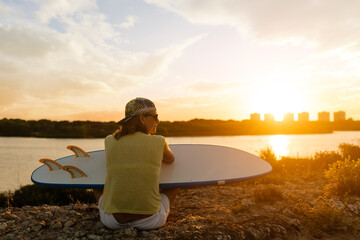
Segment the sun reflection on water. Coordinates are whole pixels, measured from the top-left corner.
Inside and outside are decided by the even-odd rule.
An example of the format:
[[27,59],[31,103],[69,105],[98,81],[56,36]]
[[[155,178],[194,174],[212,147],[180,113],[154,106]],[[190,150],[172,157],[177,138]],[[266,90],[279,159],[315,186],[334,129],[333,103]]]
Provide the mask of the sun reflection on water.
[[289,139],[288,136],[284,135],[274,135],[269,137],[269,143],[274,153],[278,159],[282,156],[287,156],[289,153],[288,147],[289,143]]

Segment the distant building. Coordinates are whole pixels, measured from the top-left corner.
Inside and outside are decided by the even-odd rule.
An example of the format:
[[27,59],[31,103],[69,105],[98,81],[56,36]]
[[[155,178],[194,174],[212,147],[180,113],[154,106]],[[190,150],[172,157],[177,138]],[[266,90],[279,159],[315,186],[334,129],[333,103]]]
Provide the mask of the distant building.
[[303,113],[299,113],[298,116],[298,121],[303,122],[309,121],[309,113],[307,112],[301,112]]
[[250,120],[255,121],[260,121],[261,119],[261,115],[258,113],[252,113],[250,116]]
[[290,122],[290,121],[294,121],[294,113],[286,113],[285,115],[284,113],[283,120],[283,121]]
[[274,115],[275,114],[270,113],[266,113],[264,116],[264,121],[274,121],[275,120]]
[[345,121],[346,119],[346,115],[344,111],[337,111],[339,112],[334,112],[334,121]]
[[318,115],[318,121],[328,121],[326,122],[330,121],[330,113],[325,111],[321,112],[319,112]]

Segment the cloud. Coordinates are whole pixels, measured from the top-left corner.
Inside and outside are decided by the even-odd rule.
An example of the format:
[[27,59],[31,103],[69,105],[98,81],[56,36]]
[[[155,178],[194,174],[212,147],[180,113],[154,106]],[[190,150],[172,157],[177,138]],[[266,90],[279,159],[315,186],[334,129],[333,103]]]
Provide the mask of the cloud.
[[151,3],[176,13],[182,16],[189,21],[196,24],[219,25],[228,25],[236,27],[241,33],[253,36],[262,41],[269,41],[281,43],[291,42],[297,44],[305,44],[316,45],[325,50],[335,48],[346,46],[350,44],[358,49],[360,36],[359,26],[360,18],[360,2],[356,0],[350,0],[345,2],[341,2],[336,0],[311,0],[297,1],[279,0],[269,1],[265,0],[261,1],[231,0],[222,1],[212,0],[195,0],[191,1],[171,0],[146,0],[146,2]]
[[23,57],[44,57],[48,54],[51,53],[55,54],[61,51],[63,51],[67,44],[65,42],[66,39],[48,29],[42,29],[34,26],[30,28],[22,26],[0,26],[0,54],[11,56],[12,58]]
[[92,80],[81,76],[62,76],[58,78],[50,78],[44,79],[37,84],[31,83],[26,84],[26,90],[28,91],[28,95],[35,97],[39,99],[53,99],[73,97],[79,98],[84,97],[93,97],[97,95],[106,94],[112,93],[112,88],[104,82]]
[[79,12],[97,9],[97,5],[95,0],[79,0],[75,1],[63,0],[46,0],[48,1],[35,0],[40,6],[39,10],[35,13],[40,22],[44,23],[48,23],[51,19],[56,18],[63,19],[78,14]]
[[23,94],[24,94],[22,86],[23,85],[23,81],[12,77],[11,76],[7,76],[6,81],[1,81],[0,79],[0,107],[3,108],[10,106],[15,102],[22,98]]
[[128,16],[126,19],[126,21],[119,24],[115,24],[116,27],[119,27],[124,29],[128,29],[133,28],[136,21],[136,17],[132,16]]
[[99,12],[97,4],[95,0],[80,0],[78,1],[62,0],[38,1],[39,5],[39,9],[36,13],[37,19],[43,24],[47,24],[52,20],[56,20],[61,24],[67,33],[72,35],[73,39],[75,37],[82,41],[89,41],[104,48],[109,48],[111,47],[104,42],[108,40],[119,43],[120,41],[120,35],[107,20],[107,16]]
[[318,104],[310,106],[314,112],[324,111],[324,110],[333,112],[341,110],[346,111],[349,115],[353,116],[358,115],[358,106],[356,103],[360,101],[360,90],[359,85],[360,77],[356,75],[340,76],[332,75],[328,73],[326,74],[318,75],[311,80],[312,83],[308,89],[307,94]]
[[152,54],[146,53],[135,55],[128,59],[124,72],[128,74],[137,76],[142,77],[150,77],[154,79],[161,77],[164,74],[171,63],[182,55],[183,50],[198,41],[204,37],[204,35],[201,35],[185,40],[177,44],[171,45],[171,46],[156,50]]
[[20,70],[18,66],[19,65],[17,65],[13,62],[7,59],[0,59],[0,71],[2,74],[6,74],[15,73]]
[[242,82],[242,84],[238,82],[217,82],[203,81],[199,81],[188,85],[186,88],[193,91],[198,92],[206,93],[215,92],[219,92],[228,90],[232,90],[244,84]]
[[[132,88],[163,79],[170,65],[181,56],[184,49],[199,40],[201,36],[190,38],[168,46],[164,46],[151,52],[135,52],[125,51],[120,44],[122,40],[120,32],[110,23],[105,15],[99,12],[95,1],[63,1],[34,1],[39,4],[35,19],[28,19],[31,14],[18,16],[17,21],[9,22],[0,22],[0,105],[2,113],[12,117],[13,111],[25,118],[39,118],[36,116],[76,116],[76,112],[83,116],[94,116],[105,107],[100,103],[106,98],[107,106],[118,105],[114,100]],[[61,26],[61,31],[50,24],[55,19]],[[6,4],[1,3],[0,7],[1,11],[10,11]],[[127,24],[134,26],[135,19],[127,18]],[[73,105],[75,101],[80,105]],[[88,105],[93,100],[94,104]]]
[[0,2],[0,15],[2,16],[6,15],[10,15],[14,13],[14,12],[11,8],[4,4],[5,3]]
[[185,96],[164,98],[160,98],[154,99],[154,101],[158,111],[160,119],[168,120],[172,121],[177,120],[188,120],[196,118],[215,119],[231,119],[238,118],[242,114],[236,105],[239,101],[235,98],[230,96],[230,97],[226,94],[209,94],[205,96],[201,95],[193,96]]

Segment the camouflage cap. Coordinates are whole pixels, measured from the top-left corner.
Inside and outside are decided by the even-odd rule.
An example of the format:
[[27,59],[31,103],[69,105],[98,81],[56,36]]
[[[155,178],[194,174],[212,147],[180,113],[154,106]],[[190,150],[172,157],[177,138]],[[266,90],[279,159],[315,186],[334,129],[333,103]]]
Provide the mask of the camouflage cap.
[[154,111],[156,111],[156,108],[154,104],[151,100],[145,98],[137,97],[137,98],[130,101],[126,104],[125,111],[125,118],[119,121],[118,124],[121,125],[125,123],[134,117],[139,115],[141,114],[145,114]]

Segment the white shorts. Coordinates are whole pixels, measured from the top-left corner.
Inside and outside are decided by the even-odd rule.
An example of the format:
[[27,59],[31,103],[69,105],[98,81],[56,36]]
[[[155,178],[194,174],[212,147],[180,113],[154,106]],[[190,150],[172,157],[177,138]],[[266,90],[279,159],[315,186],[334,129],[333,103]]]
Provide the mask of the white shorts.
[[133,221],[128,223],[122,224],[118,223],[112,214],[106,213],[102,210],[102,206],[103,196],[100,197],[98,207],[100,214],[100,220],[102,224],[111,229],[115,230],[127,228],[132,227],[137,228],[141,230],[146,230],[157,229],[165,225],[168,216],[170,211],[170,204],[169,200],[167,196],[161,193],[162,198],[161,203],[161,207],[159,211],[149,217]]

